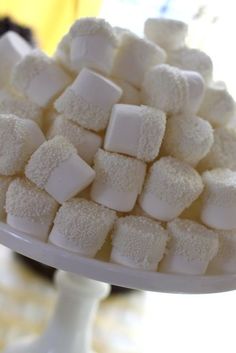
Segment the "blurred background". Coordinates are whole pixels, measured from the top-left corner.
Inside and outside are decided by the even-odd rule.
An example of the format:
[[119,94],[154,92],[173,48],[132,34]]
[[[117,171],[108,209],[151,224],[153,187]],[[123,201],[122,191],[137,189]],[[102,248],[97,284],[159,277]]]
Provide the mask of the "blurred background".
[[[236,98],[236,88],[235,71],[236,53],[233,36],[235,31],[234,9],[232,0],[217,1],[211,0],[107,0],[43,0],[39,1],[21,0],[0,0],[0,15],[1,19],[0,34],[9,29],[15,29],[49,54],[53,53],[59,40],[77,18],[87,16],[99,16],[105,18],[113,25],[129,28],[138,34],[142,35],[144,21],[149,17],[161,16],[183,20],[189,24],[188,46],[204,49],[212,58],[214,63],[214,80],[224,81],[232,95]],[[174,352],[189,353],[221,352],[235,353],[236,346],[234,325],[236,292],[207,295],[178,295],[128,291],[112,294],[102,305],[98,314],[94,330],[94,348],[99,353],[170,353]],[[50,269],[34,269],[35,264],[25,262],[0,245],[0,352],[6,344],[24,336],[42,333],[53,310],[56,298],[56,291],[52,282],[48,278],[51,274]],[[13,22],[24,27],[17,27]]]

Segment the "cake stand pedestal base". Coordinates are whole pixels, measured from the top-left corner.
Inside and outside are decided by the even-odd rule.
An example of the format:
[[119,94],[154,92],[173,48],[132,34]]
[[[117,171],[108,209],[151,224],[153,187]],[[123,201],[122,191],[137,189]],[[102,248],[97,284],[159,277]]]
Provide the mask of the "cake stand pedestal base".
[[61,271],[57,271],[55,279],[58,289],[58,300],[56,306],[55,312],[45,333],[39,338],[35,340],[28,340],[8,347],[3,353],[66,353],[91,353],[91,337],[93,320],[100,300],[106,297],[109,293],[109,285],[66,272]]

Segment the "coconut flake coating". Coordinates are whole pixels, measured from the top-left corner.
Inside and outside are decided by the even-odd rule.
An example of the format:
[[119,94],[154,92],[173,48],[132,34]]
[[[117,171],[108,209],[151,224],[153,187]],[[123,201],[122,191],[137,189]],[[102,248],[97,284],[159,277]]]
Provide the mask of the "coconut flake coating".
[[211,58],[204,52],[197,49],[190,48],[184,47],[177,50],[169,51],[167,58],[167,63],[171,65],[179,68],[183,70],[195,71],[201,74],[204,79],[208,84],[212,79],[213,65]]
[[99,149],[95,156],[94,163],[94,168],[96,173],[95,182],[100,182],[98,183],[109,185],[117,191],[126,192],[132,192],[134,191],[140,193],[141,191],[145,175],[146,167],[145,163],[139,160],[129,157],[121,155],[116,153],[112,153]]
[[142,89],[141,93],[142,93],[143,102],[148,105],[155,107],[168,113],[176,114],[182,111],[186,105],[188,98],[188,83],[185,77],[181,71],[177,68],[172,67],[169,65],[163,64],[161,65],[155,66],[147,72],[144,78]]
[[58,231],[65,236],[69,244],[74,246],[75,251],[81,250],[87,253],[93,253],[98,251],[102,246],[113,225],[116,218],[116,212],[109,209],[92,201],[88,201],[81,198],[74,198],[64,203],[60,208],[55,218],[54,223]]
[[147,162],[154,160],[157,156],[159,152],[162,141],[164,136],[166,125],[166,117],[165,113],[157,109],[150,107],[142,105],[140,113],[143,118],[141,121],[141,128],[140,128],[138,145],[137,154],[137,158]]
[[214,142],[209,152],[204,159],[200,162],[199,167],[204,170],[204,169],[223,168],[228,168],[236,171],[236,129],[228,127],[221,127],[214,130]]
[[218,249],[219,244],[218,239],[218,234],[215,232],[196,222],[190,220],[184,219],[175,219],[167,224],[167,228],[169,232],[171,239],[168,245],[168,250],[169,254],[178,255],[182,256],[189,262],[196,261],[205,262],[209,262],[216,256]]
[[127,260],[132,262],[135,266],[145,268],[150,267],[151,264],[156,263],[156,265],[160,262],[164,254],[168,237],[168,232],[157,222],[146,217],[140,216],[127,216],[118,219],[115,224],[115,227],[112,236],[112,243],[114,250],[124,257],[127,257]]
[[32,153],[32,149],[28,134],[28,129],[25,123],[25,119],[21,119],[14,115],[10,114],[0,114],[0,174],[5,175],[14,175],[21,171]]
[[12,177],[4,176],[0,176],[0,219],[4,218],[5,216],[5,209],[6,193],[10,183],[12,181]]
[[163,148],[166,154],[174,157],[184,161],[194,166],[203,158],[207,155],[214,141],[213,130],[210,124],[206,121],[196,116],[189,116],[179,115],[177,116],[173,116],[168,119],[167,124],[165,136],[163,143]]
[[235,207],[236,203],[236,172],[232,171],[229,169],[222,169],[218,168],[213,170],[204,172],[202,175],[202,179],[205,186],[203,197],[205,203],[209,203],[213,204],[217,206],[223,206],[227,205],[230,206]]
[[75,148],[68,140],[61,136],[57,136],[52,139],[43,143],[32,155],[25,169],[25,175],[40,188],[44,188],[53,170],[59,166],[62,162],[70,158],[74,154],[78,154]]
[[70,29],[69,34],[71,39],[77,38],[79,36],[83,36],[99,34],[106,36],[109,41],[111,45],[116,46],[118,41],[116,36],[112,27],[108,22],[103,19],[90,17],[86,17],[88,18],[83,18],[76,21],[74,23]]
[[11,182],[8,189],[6,197],[6,210],[8,214],[18,217],[26,218],[34,222],[38,222],[42,224],[51,224],[56,214],[58,203],[49,195],[44,191],[38,188],[26,179],[21,178],[17,178]]
[[201,193],[203,189],[203,184],[200,175],[190,166],[186,163],[178,160],[172,157],[163,157],[152,165],[150,169],[144,185],[144,192],[150,193],[156,196],[159,200],[164,201],[170,205],[174,204],[178,204],[180,208],[182,207],[183,209],[191,205],[191,204]]
[[41,125],[42,119],[42,109],[34,103],[23,97],[19,96],[9,96],[0,102],[0,112],[4,114],[13,114],[21,118],[32,120],[38,124],[39,125]]

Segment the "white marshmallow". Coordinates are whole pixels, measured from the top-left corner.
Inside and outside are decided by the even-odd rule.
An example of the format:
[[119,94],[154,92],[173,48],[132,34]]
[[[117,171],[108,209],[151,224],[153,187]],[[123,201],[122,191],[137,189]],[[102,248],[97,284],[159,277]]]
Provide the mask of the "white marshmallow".
[[48,193],[60,203],[62,203],[75,195],[87,187],[93,180],[95,176],[94,170],[84,161],[78,156],[75,147],[71,144],[63,136],[57,136],[50,140],[45,142],[33,153],[26,167],[25,172],[26,176],[41,189],[45,189]]
[[210,149],[214,141],[213,130],[211,126],[207,121],[202,119],[199,117],[190,115],[190,116],[179,115],[168,118],[167,122],[166,131],[162,147],[165,154],[170,155],[186,162],[193,166],[197,165],[200,160],[206,156]]
[[3,220],[5,217],[6,216],[5,209],[6,193],[10,183],[12,181],[12,177],[4,176],[0,176],[0,220]]
[[141,103],[141,101],[140,90],[137,89],[133,86],[127,82],[123,80],[119,79],[113,79],[112,77],[113,82],[119,86],[122,90],[123,92],[122,96],[120,100],[120,103],[127,104],[136,105],[140,105]]
[[205,273],[210,262],[218,252],[218,234],[198,223],[190,220],[177,219],[167,224],[167,226],[171,239],[167,247],[168,251],[160,265],[160,271],[167,273],[185,274],[196,275],[201,275]]
[[199,166],[200,170],[203,170],[217,168],[228,168],[236,171],[236,129],[228,127],[221,127],[214,130],[214,142],[209,152],[204,159],[200,162]]
[[42,126],[42,110],[39,106],[27,99],[21,96],[17,96],[13,94],[9,94],[9,95],[4,98],[6,99],[0,99],[0,112],[4,114],[13,114],[19,117],[20,118],[32,120],[40,126]]
[[12,71],[15,65],[26,55],[32,51],[31,46],[19,35],[15,32],[9,31],[0,37],[0,55],[1,59],[0,66],[0,86],[5,85],[9,83]]
[[0,114],[0,174],[5,175],[14,175],[22,171],[24,167],[31,155],[45,140],[45,138],[42,132],[36,123],[31,120],[21,119],[14,115],[8,114]]
[[131,216],[127,216],[118,219],[115,224],[115,228],[112,235],[112,244],[113,246],[111,254],[111,261],[122,265],[147,271],[156,271],[161,260],[164,254],[168,237],[168,232],[157,222],[145,217]]
[[84,67],[88,67],[109,75],[112,67],[114,56],[118,41],[109,23],[102,19],[96,18],[83,18],[74,22],[69,33],[71,39],[70,50],[70,57],[72,68],[78,72]]
[[73,70],[70,59],[70,49],[71,39],[69,33],[67,33],[67,34],[63,36],[61,40],[58,44],[56,50],[54,54],[54,58],[56,62],[63,66],[64,69],[68,71],[72,74],[74,73]]
[[138,88],[140,88],[142,84],[146,71],[153,66],[160,64],[165,62],[166,58],[166,54],[164,50],[158,46],[145,39],[139,37],[132,33],[127,32],[122,35],[120,43],[115,59],[112,71],[112,76],[122,79],[128,82]]
[[153,67],[147,72],[145,76],[141,92],[143,101],[146,104],[157,108],[171,114],[176,114],[185,112],[188,113],[196,113],[198,110],[203,98],[205,86],[202,78],[198,73],[183,71],[177,68],[164,64]]
[[205,92],[204,98],[200,107],[198,114],[210,122],[215,126],[219,126],[227,124],[233,117],[235,113],[235,103],[233,97],[228,93],[227,89],[222,87],[218,85],[215,85],[207,88]]
[[119,101],[122,95],[122,90],[110,80],[88,69],[83,69],[71,86],[70,85],[55,102],[55,107],[58,112],[64,114],[66,118],[75,122],[85,128],[96,131],[103,130],[106,128],[111,110],[113,105]]
[[89,164],[93,163],[94,156],[99,148],[101,147],[102,142],[102,138],[98,135],[90,131],[86,130],[82,128],[70,121],[66,119],[60,114],[53,122],[46,136],[50,139],[58,135],[64,136],[77,150],[77,152],[82,159]]
[[235,274],[236,272],[236,232],[235,230],[231,231],[226,231],[218,230],[217,232],[219,236],[219,249],[217,254],[210,263],[207,272],[209,274]]
[[213,228],[225,230],[229,230],[236,229],[236,216],[235,218],[236,210],[236,172],[234,172],[229,169],[222,169],[218,168],[213,170],[204,172],[202,177],[205,187],[203,195],[203,200],[201,214],[201,218],[202,222],[208,226]]
[[213,66],[211,58],[204,52],[197,49],[187,48],[189,47],[184,47],[177,50],[169,51],[167,57],[167,63],[173,66],[175,66],[183,70],[187,70],[194,71],[198,72],[203,78],[208,85],[212,80],[213,70]]
[[139,203],[141,207],[147,214],[156,219],[163,221],[169,221],[179,216],[185,208],[189,207],[199,196],[203,190],[203,186],[200,175],[191,167],[186,163],[171,157],[163,157],[152,165],[150,169],[144,185],[144,188],[139,200]]
[[14,228],[31,235],[43,241],[47,241],[48,234],[53,222],[58,206],[57,202],[44,191],[39,189],[27,180],[22,178],[14,179],[9,186],[6,197],[6,201],[7,223]]
[[100,149],[95,156],[94,163],[94,168],[96,173],[96,177],[92,185],[90,197],[96,202],[115,210],[123,212],[127,212],[132,210],[135,204],[138,194],[140,194],[144,180],[146,169],[146,165],[141,161],[128,157],[114,153],[107,152]]
[[111,152],[116,152],[126,154],[137,158],[147,162],[155,159],[159,152],[163,137],[165,132],[166,118],[165,114],[161,111],[151,107],[119,104],[113,106],[112,112],[106,132],[104,146],[105,149]]
[[70,76],[54,61],[42,52],[38,50],[34,50],[29,54],[22,59],[15,67],[13,71],[12,78],[12,83],[15,88],[21,93],[28,97],[31,101],[37,104],[41,107],[45,107],[57,96],[62,92],[71,81]]
[[176,20],[163,18],[148,18],[145,23],[144,32],[147,38],[167,50],[177,49],[183,46],[187,35],[188,30],[188,26],[184,22]]
[[87,257],[94,257],[104,244],[106,238],[111,230],[117,215],[115,212],[93,202],[80,198],[75,198],[64,203],[59,210],[55,219],[53,229],[49,237],[49,241],[54,244],[61,247]]

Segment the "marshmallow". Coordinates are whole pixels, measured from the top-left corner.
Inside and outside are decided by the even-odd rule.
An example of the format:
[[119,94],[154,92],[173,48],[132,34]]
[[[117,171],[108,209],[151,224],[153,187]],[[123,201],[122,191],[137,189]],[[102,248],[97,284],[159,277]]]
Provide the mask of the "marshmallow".
[[33,102],[41,107],[45,107],[57,96],[61,93],[71,81],[70,77],[57,63],[47,56],[42,52],[38,50],[34,50],[29,54],[22,59],[15,67],[12,74],[12,84],[16,89],[27,97]]
[[210,149],[213,143],[214,139],[213,134],[213,130],[211,126],[208,122],[204,120],[199,117],[190,115],[190,116],[179,115],[177,116],[173,116],[168,119],[167,123],[165,136],[162,147],[165,154],[170,155],[176,158],[184,161],[188,163],[193,166],[197,165],[200,160],[206,156]]
[[127,82],[123,80],[119,79],[112,79],[114,82],[116,84],[121,88],[123,92],[122,96],[120,100],[121,103],[126,104],[136,105],[140,105],[141,103],[140,91],[133,86]]
[[82,128],[70,121],[66,119],[60,114],[53,122],[48,132],[47,137],[51,139],[52,138],[58,135],[64,136],[77,150],[77,152],[82,159],[90,165],[93,161],[94,156],[99,148],[101,147],[102,142],[102,138],[98,135]]
[[146,169],[145,163],[136,159],[117,154],[104,151],[100,149],[95,156],[94,163],[94,168],[96,173],[96,177],[92,185],[90,195],[92,200],[98,203],[118,211],[125,212],[131,211],[135,204],[137,198],[141,191],[144,180]]
[[25,98],[20,96],[12,95],[8,95],[4,99],[0,100],[0,112],[4,114],[13,114],[19,117],[20,118],[32,120],[40,126],[42,125],[42,110],[39,106]]
[[112,244],[113,246],[111,254],[111,261],[122,265],[147,271],[156,271],[161,260],[164,254],[168,237],[168,232],[157,222],[145,217],[131,216],[127,216],[118,219],[115,224],[115,228],[112,235]]
[[204,98],[200,107],[198,114],[210,122],[215,126],[219,126],[227,124],[233,117],[235,112],[235,104],[234,100],[230,94],[228,93],[227,89],[222,87],[218,85],[214,85],[206,89]]
[[54,59],[58,64],[62,65],[64,69],[71,73],[73,73],[73,71],[70,59],[70,42],[71,42],[69,33],[65,34],[67,35],[64,35],[58,45],[54,54]]
[[145,183],[144,188],[139,200],[140,207],[150,216],[161,221],[169,221],[179,216],[185,208],[189,207],[198,197],[201,193],[203,189],[203,184],[200,175],[191,167],[186,163],[171,157],[163,157],[152,165]]
[[72,26],[69,33],[71,39],[70,48],[70,55],[71,65],[74,70],[78,72],[84,67],[88,67],[109,75],[111,70],[115,52],[117,45],[117,39],[110,24],[103,19],[93,18],[83,18],[76,21]]
[[122,79],[128,82],[138,88],[140,88],[145,74],[148,69],[155,65],[161,64],[165,62],[166,58],[166,54],[164,50],[158,46],[145,39],[139,37],[132,33],[127,32],[122,35],[120,43],[115,59],[112,71],[112,76]]
[[5,209],[6,193],[10,183],[12,180],[12,178],[10,177],[4,176],[0,176],[0,220],[2,220],[4,219],[6,214],[5,213]]
[[31,235],[43,241],[47,241],[48,234],[53,222],[58,206],[57,202],[44,191],[39,189],[27,180],[22,178],[14,179],[9,186],[6,197],[6,201],[7,223],[14,228],[18,230]]
[[200,162],[199,166],[200,170],[203,170],[217,168],[228,168],[236,171],[236,129],[228,127],[221,127],[214,130],[214,142],[209,152],[204,159]]
[[173,66],[175,66],[183,70],[187,70],[194,71],[198,72],[203,78],[208,85],[212,81],[213,67],[212,61],[210,57],[204,52],[197,49],[187,48],[189,47],[184,47],[177,50],[171,51],[168,52],[167,63]]
[[171,239],[167,247],[167,253],[160,265],[160,271],[167,273],[198,275],[203,275],[206,271],[210,261],[216,256],[219,244],[218,241],[218,234],[215,232],[194,221],[183,219],[177,219],[167,224],[167,229],[169,232]]
[[85,128],[96,131],[103,130],[106,128],[111,110],[113,105],[119,101],[122,95],[122,90],[110,80],[88,69],[83,69],[71,86],[70,85],[55,102],[55,107],[58,112],[64,114],[66,118],[75,122]]
[[5,175],[13,175],[18,173],[22,171],[24,167],[31,155],[45,140],[45,138],[42,132],[36,123],[31,120],[21,119],[14,115],[6,114],[0,114],[0,174]]
[[236,232],[235,230],[231,231],[227,231],[219,230],[217,232],[219,236],[219,249],[217,254],[210,263],[207,272],[209,274],[235,274],[236,272]]
[[205,187],[203,195],[203,198],[201,214],[201,221],[206,225],[213,228],[225,230],[231,230],[236,228],[236,216],[235,218],[236,210],[236,172],[234,172],[229,169],[222,169],[218,168],[213,170],[204,172],[202,176]]
[[105,150],[126,154],[135,157],[144,161],[149,162],[155,159],[159,152],[163,137],[165,132],[166,118],[165,114],[161,111],[151,107],[120,104],[116,104],[113,108],[109,123],[106,132],[104,146]]
[[75,198],[64,203],[59,210],[54,221],[54,226],[50,234],[49,239],[50,242],[58,246],[77,253],[83,256],[90,257],[94,257],[96,254],[102,247],[107,237],[113,226],[116,216],[115,212],[93,202],[80,198]]
[[148,18],[145,23],[144,32],[147,38],[167,50],[177,49],[183,46],[187,35],[188,29],[187,24],[181,21],[171,19],[161,18]]
[[93,180],[95,176],[94,170],[84,161],[78,156],[75,147],[71,144],[62,136],[57,136],[50,140],[45,142],[33,153],[25,169],[25,175],[40,188],[45,190],[60,203],[62,203],[75,195],[87,187]]
[[31,46],[19,35],[15,32],[11,31],[8,31],[0,37],[0,55],[1,59],[0,68],[0,85],[7,85],[10,79],[12,71],[15,65],[26,55],[32,50]]
[[162,64],[154,67],[147,72],[145,76],[141,92],[142,94],[143,102],[147,105],[152,106],[171,114],[176,114],[184,112],[189,113],[196,113],[198,110],[203,98],[204,92],[204,83],[202,78],[197,72],[183,71],[165,64]]

